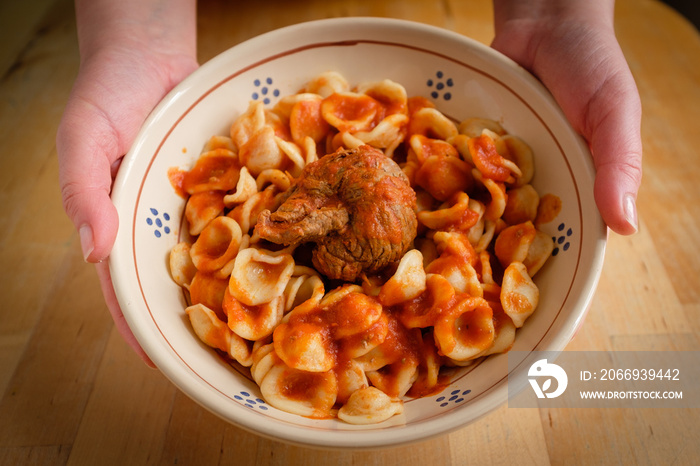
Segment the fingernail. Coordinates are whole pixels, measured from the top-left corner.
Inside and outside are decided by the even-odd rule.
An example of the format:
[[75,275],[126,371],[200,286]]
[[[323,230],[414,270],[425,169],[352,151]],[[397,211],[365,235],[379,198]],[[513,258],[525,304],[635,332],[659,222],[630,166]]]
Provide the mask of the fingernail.
[[625,195],[623,202],[624,202],[624,213],[627,223],[634,227],[635,232],[638,231],[638,219],[637,214],[636,203],[635,199],[633,195],[629,193]]
[[85,224],[79,228],[79,233],[82,251],[84,260],[87,262],[90,255],[94,251],[94,246],[93,235],[92,230],[89,225]]

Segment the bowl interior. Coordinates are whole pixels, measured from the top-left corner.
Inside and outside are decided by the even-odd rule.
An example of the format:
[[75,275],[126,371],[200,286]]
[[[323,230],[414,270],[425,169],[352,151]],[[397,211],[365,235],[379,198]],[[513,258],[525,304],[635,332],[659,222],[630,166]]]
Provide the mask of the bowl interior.
[[113,200],[120,215],[120,230],[110,261],[114,285],[126,319],[144,349],[163,373],[186,394],[223,418],[259,434],[301,444],[334,447],[377,447],[412,441],[453,430],[501,405],[507,398],[508,364],[506,354],[493,356],[460,371],[451,384],[440,393],[424,398],[406,400],[405,413],[378,425],[357,427],[334,420],[313,420],[279,411],[264,402],[255,383],[216,355],[195,336],[184,313],[186,303],[182,292],[169,276],[168,252],[181,239],[184,201],[173,189],[166,174],[171,167],[190,168],[205,142],[214,134],[226,135],[233,120],[245,111],[250,100],[261,100],[270,107],[281,97],[296,92],[309,79],[325,71],[340,71],[352,85],[387,78],[404,85],[409,95],[429,97],[442,112],[456,120],[477,116],[498,120],[508,132],[521,137],[532,147],[537,159],[533,184],[540,195],[550,193],[560,197],[563,207],[557,218],[542,228],[555,240],[555,254],[535,278],[542,298],[537,311],[518,332],[513,350],[562,350],[579,326],[593,294],[602,265],[606,230],[594,204],[592,190],[594,173],[587,148],[569,126],[553,100],[535,79],[496,52],[462,36],[432,27],[403,21],[371,18],[347,18],[313,22],[268,33],[226,51],[203,66],[171,92],[152,113],[122,165],[113,189]]

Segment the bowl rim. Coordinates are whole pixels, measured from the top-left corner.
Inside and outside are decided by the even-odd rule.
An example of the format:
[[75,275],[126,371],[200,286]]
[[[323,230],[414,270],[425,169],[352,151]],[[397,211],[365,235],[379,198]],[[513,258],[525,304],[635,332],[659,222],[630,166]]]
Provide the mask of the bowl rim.
[[[314,436],[303,425],[295,429],[268,418],[261,423],[257,418],[262,416],[242,416],[236,419],[223,415],[198,388],[199,382],[184,374],[169,361],[171,354],[163,352],[156,342],[151,341],[147,332],[142,332],[134,315],[133,302],[125,296],[127,286],[123,280],[123,273],[131,258],[130,254],[121,254],[121,243],[115,242],[115,254],[110,255],[109,263],[114,289],[125,318],[138,342],[160,371],[178,388],[203,407],[225,420],[263,437],[309,447],[332,448],[381,448],[424,440],[450,432],[477,420],[503,404],[508,398],[507,374],[471,408],[471,418],[465,420],[456,415],[439,416],[440,420],[427,420],[414,425],[380,430],[332,431],[330,436],[315,430]],[[380,28],[432,36],[440,40],[456,42],[475,53],[480,54],[537,90],[537,95],[555,108],[560,109],[551,95],[537,79],[516,63],[493,49],[469,37],[440,27],[403,19],[368,17],[342,17],[302,22],[270,31],[246,40],[220,53],[203,64],[193,73],[172,89],[157,105],[146,120],[122,163],[123,168],[130,166],[130,161],[138,155],[139,141],[148,136],[149,129],[173,103],[190,89],[200,76],[226,62],[240,50],[292,35],[307,34],[316,27],[335,28],[352,26],[358,29],[358,38],[367,30]],[[570,307],[576,311],[563,318],[563,330],[550,337],[548,351],[562,351],[580,327],[593,298],[601,272],[605,252],[607,229],[603,223],[603,228],[592,228],[594,247],[592,253],[591,267],[579,285],[583,292]],[[115,180],[112,198],[117,208],[127,180],[127,170],[120,169]],[[576,138],[585,154],[589,149],[577,134]],[[574,132],[561,113],[569,131]],[[296,49],[292,46],[280,55]],[[275,56],[261,58],[268,61]],[[602,224],[598,214],[597,221]]]

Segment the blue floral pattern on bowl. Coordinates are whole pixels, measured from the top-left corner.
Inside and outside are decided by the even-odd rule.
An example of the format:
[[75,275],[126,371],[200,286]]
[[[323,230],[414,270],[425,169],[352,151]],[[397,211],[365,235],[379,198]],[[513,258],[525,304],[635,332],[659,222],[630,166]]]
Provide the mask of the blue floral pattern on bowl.
[[269,409],[267,405],[264,400],[245,391],[241,391],[238,395],[234,395],[234,399],[240,402],[245,406],[251,409],[258,409],[262,411],[266,411]]
[[146,222],[148,226],[153,228],[153,232],[156,238],[159,238],[170,233],[172,231],[169,225],[167,224],[171,219],[170,215],[166,212],[160,213],[156,208],[150,208],[149,210],[152,216],[146,217]]
[[270,104],[272,102],[272,98],[276,98],[280,96],[280,90],[273,87],[273,80],[270,76],[262,80],[258,79],[253,80],[254,90],[251,95],[252,100],[261,101],[266,105]]
[[555,244],[555,246],[552,252],[552,256],[555,256],[561,252],[564,252],[569,250],[571,244],[569,240],[573,233],[573,229],[566,227],[565,223],[560,223],[556,229],[561,233],[557,236],[553,236],[552,239]]
[[448,407],[451,404],[459,404],[465,401],[467,395],[472,391],[469,389],[465,390],[457,389],[451,391],[449,395],[442,395],[436,398],[435,400],[439,405],[442,408]]
[[439,99],[441,98],[447,101],[451,100],[452,96],[451,89],[454,85],[453,79],[446,77],[444,73],[438,70],[433,78],[428,79],[426,84],[430,90],[430,96],[434,99]]

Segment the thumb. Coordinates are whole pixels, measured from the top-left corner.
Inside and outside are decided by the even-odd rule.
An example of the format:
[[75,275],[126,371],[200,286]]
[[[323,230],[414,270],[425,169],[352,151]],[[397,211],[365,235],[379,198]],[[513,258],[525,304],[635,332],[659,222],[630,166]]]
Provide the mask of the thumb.
[[[638,98],[633,91],[635,88],[626,75],[619,78],[610,79],[601,87],[598,98],[591,103],[590,121],[587,127],[587,137],[596,168],[594,191],[595,200],[605,221],[612,230],[621,234],[631,234],[637,231],[638,227],[636,200],[642,177],[642,153],[640,127],[641,109]],[[598,101],[607,101],[611,109],[595,108]]]
[[[115,132],[110,129],[110,124],[88,105],[73,101],[67,107],[58,130],[56,143],[60,163],[59,176],[64,209],[79,233],[84,260],[91,262],[100,262],[108,257],[116,237],[118,226],[118,215],[110,197],[112,182],[112,166],[118,152]],[[86,134],[85,128],[90,128],[90,133]]]
[[642,177],[641,105],[635,82],[622,53],[613,35],[600,34],[579,43],[598,50],[598,54],[570,64],[566,70],[552,71],[554,64],[544,64],[542,68],[545,81],[574,127],[588,142],[596,170],[594,193],[596,203],[603,219],[612,230],[623,235],[635,233],[638,229],[636,199]]
[[635,203],[642,176],[641,105],[635,82],[611,27],[606,24],[599,25],[593,20],[588,23],[576,18],[551,29],[535,41],[536,47],[523,47],[522,33],[508,30],[494,41],[494,46],[533,72],[551,92],[574,127],[588,142],[596,169],[594,192],[596,203],[603,219],[612,230],[620,234],[631,234],[637,231],[637,217]]

